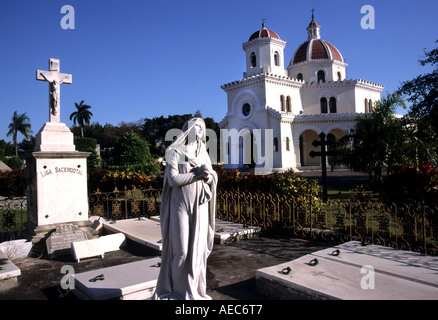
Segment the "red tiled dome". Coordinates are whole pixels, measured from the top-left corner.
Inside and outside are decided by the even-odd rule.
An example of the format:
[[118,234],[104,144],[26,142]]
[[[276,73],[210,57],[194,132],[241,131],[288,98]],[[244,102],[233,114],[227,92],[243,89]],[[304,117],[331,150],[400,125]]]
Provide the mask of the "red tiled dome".
[[300,46],[296,51],[292,60],[292,64],[297,64],[301,62],[313,60],[336,60],[344,63],[343,57],[337,48],[330,43],[324,40],[318,39],[311,39],[300,45]]
[[248,41],[251,41],[258,38],[271,38],[280,39],[280,38],[274,31],[266,29],[267,28],[262,28],[261,30],[254,32],[251,36]]

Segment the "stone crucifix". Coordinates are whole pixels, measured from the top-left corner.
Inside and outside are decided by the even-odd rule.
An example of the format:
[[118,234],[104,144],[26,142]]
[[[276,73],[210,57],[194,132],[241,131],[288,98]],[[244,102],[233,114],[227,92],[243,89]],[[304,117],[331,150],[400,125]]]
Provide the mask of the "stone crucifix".
[[45,81],[49,82],[49,122],[60,123],[60,85],[63,83],[68,84],[72,83],[72,74],[64,74],[60,73],[60,60],[51,58],[49,61],[49,71],[36,70],[36,80]]

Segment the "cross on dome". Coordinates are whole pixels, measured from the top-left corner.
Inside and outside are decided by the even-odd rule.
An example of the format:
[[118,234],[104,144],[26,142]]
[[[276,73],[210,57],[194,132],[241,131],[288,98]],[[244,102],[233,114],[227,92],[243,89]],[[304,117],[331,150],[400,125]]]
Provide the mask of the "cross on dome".
[[320,27],[316,22],[314,19],[314,13],[315,9],[312,9],[312,19],[307,29],[308,33],[308,40],[313,39],[320,39]]

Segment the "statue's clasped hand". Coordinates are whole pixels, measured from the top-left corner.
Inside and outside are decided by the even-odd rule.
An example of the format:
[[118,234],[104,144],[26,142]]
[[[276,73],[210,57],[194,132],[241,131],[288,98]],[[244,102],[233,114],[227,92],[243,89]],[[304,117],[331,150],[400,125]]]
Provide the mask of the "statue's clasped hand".
[[202,165],[200,166],[195,168],[195,174],[196,178],[200,179],[204,179],[207,183],[210,181],[211,181],[212,177],[208,170],[207,166],[206,165]]

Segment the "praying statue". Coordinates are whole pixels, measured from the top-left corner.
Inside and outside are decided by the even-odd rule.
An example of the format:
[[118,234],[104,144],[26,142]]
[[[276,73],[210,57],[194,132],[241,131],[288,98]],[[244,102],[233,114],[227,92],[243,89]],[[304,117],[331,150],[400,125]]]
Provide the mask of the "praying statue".
[[206,294],[206,275],[207,259],[212,250],[214,241],[217,174],[213,169],[206,147],[206,127],[202,118],[192,118],[185,123],[181,132],[166,150],[166,165],[164,177],[160,215],[162,238],[162,249],[161,266],[156,288],[153,299],[184,300],[206,300],[212,298]]

